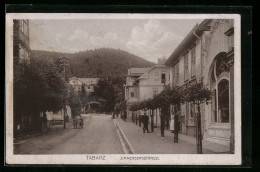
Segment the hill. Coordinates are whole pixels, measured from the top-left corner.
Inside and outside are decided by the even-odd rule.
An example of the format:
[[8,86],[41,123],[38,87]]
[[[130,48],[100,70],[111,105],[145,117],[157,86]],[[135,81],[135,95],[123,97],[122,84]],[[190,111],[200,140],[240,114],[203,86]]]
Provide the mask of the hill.
[[70,75],[73,75],[77,77],[121,77],[127,75],[127,70],[131,67],[150,67],[154,65],[154,63],[148,61],[142,58],[122,50],[117,49],[105,48],[99,48],[101,49],[90,50],[74,53],[67,53],[53,52],[36,50],[32,50],[31,57],[33,58],[37,58],[49,60],[54,61],[52,62],[57,63],[58,58],[62,56],[67,56],[70,61]]

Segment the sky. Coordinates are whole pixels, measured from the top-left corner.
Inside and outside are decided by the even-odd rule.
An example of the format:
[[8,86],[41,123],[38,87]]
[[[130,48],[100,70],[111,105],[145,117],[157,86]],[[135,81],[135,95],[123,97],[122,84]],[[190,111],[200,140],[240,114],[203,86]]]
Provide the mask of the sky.
[[74,19],[42,19],[40,20],[30,20],[30,46],[32,50],[45,50],[49,51],[73,53],[83,51],[104,47],[109,48],[121,49],[141,57],[149,61],[157,62],[157,59],[163,57],[163,56],[168,57],[196,24],[203,21],[200,19],[158,19],[154,20],[144,19]]

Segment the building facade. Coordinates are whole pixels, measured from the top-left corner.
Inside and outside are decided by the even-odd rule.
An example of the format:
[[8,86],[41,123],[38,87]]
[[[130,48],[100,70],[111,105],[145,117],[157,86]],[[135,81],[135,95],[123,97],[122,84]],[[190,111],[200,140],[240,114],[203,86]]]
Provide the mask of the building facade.
[[137,79],[134,83],[135,86],[137,86],[139,94],[138,95],[138,99],[140,102],[143,101],[150,99],[151,99],[156,95],[160,93],[164,88],[166,86],[170,84],[170,68],[164,65],[156,65],[150,69]]
[[87,94],[89,94],[94,91],[94,86],[98,84],[99,78],[78,78],[74,76],[75,77],[73,77],[69,79],[69,83],[73,88],[75,92],[76,93],[80,93],[82,90],[84,86],[84,88]]
[[[21,82],[21,78],[23,77],[24,71],[24,65],[29,65],[30,63],[30,55],[31,51],[30,46],[29,25],[29,20],[13,20],[13,60],[14,86],[18,88],[22,88],[26,87],[26,83]],[[15,107],[16,106],[16,102],[14,102],[14,126],[13,124],[14,137],[25,134],[26,133],[40,130],[40,115],[33,114],[36,112],[26,113]],[[14,89],[14,95],[18,95],[20,93],[15,92],[16,89]]]
[[94,92],[94,86],[96,86],[98,84],[99,78],[78,78],[78,80],[82,82],[84,86],[86,93],[89,94],[93,92]]
[[22,66],[25,62],[25,64],[29,64],[30,62],[30,55],[31,51],[30,46],[29,27],[29,20],[13,20],[13,48],[14,68],[14,78],[15,80],[22,76],[23,72]]
[[[162,92],[165,88],[165,87],[170,85],[170,72],[171,68],[167,66],[163,65],[155,65],[136,80],[134,84],[138,89],[138,94],[139,92],[138,98],[139,102],[141,102],[146,100],[151,99],[158,94]],[[161,122],[161,113],[159,109],[155,109],[154,112],[153,118],[154,125],[155,127],[159,127],[161,125],[160,120]],[[138,111],[139,115],[143,115],[145,111],[140,110]],[[148,111],[149,116],[152,117],[151,115],[151,111]],[[149,121],[150,122],[153,120]]]
[[128,68],[128,73],[126,77],[126,84],[124,85],[125,89],[125,98],[127,106],[127,116],[129,116],[129,108],[131,105],[139,102],[139,89],[137,85],[135,84],[139,77],[141,76],[151,68],[130,68],[129,70]]
[[[187,88],[191,84],[195,82],[202,82],[212,91],[213,97],[211,101],[208,105],[204,104],[201,105],[202,125],[202,131],[204,139],[215,142],[227,145],[234,142],[233,132],[234,122],[233,118],[234,116],[234,109],[233,105],[234,101],[234,70],[232,65],[234,58],[234,33],[233,20],[219,20],[216,19],[212,20],[205,20],[200,24],[195,26],[166,61],[166,65],[171,66],[171,79],[170,83],[171,87],[178,87]],[[195,128],[196,122],[194,117],[197,112],[197,107],[190,103],[183,103],[181,106],[181,112],[184,119],[182,120],[182,132],[188,135],[195,136]]]

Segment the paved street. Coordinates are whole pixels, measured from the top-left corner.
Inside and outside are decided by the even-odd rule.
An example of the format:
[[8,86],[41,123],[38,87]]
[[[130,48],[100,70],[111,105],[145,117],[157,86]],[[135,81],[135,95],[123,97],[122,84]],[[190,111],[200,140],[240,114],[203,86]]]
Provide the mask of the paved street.
[[119,137],[116,130],[117,130],[110,115],[100,115],[90,115],[84,116],[85,120],[84,129],[73,129],[72,124],[68,125],[66,130],[64,130],[61,125],[57,128],[49,130],[47,136],[39,136],[26,139],[20,141],[19,144],[14,144],[14,153],[17,154],[120,154],[124,153],[121,144]]
[[[143,154],[196,154],[196,145],[195,138],[189,137],[190,136],[179,135],[179,143],[173,143],[173,134],[166,130],[164,139],[160,137],[160,129],[155,129],[155,133],[143,133],[142,128],[132,123],[129,119],[125,121],[119,118],[117,119],[111,119],[111,115],[97,114],[93,114],[91,115],[83,115],[85,124],[83,129],[74,129],[71,122],[67,124],[67,128],[64,130],[62,125],[55,126],[48,130],[46,137],[42,135],[26,139],[20,140],[14,144],[14,153],[17,154],[122,154],[126,153]],[[203,141],[203,154],[222,153],[228,153],[229,148],[221,145],[210,143]]]

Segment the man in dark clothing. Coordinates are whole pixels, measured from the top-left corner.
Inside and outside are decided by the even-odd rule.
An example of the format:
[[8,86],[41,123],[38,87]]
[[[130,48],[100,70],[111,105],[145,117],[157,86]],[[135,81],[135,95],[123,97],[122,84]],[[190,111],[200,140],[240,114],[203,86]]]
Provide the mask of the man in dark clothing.
[[146,113],[145,111],[143,118],[142,116],[143,126],[144,124],[143,129],[144,134],[145,132],[146,129],[148,134],[149,133],[150,133],[148,129],[148,124],[149,118]]

